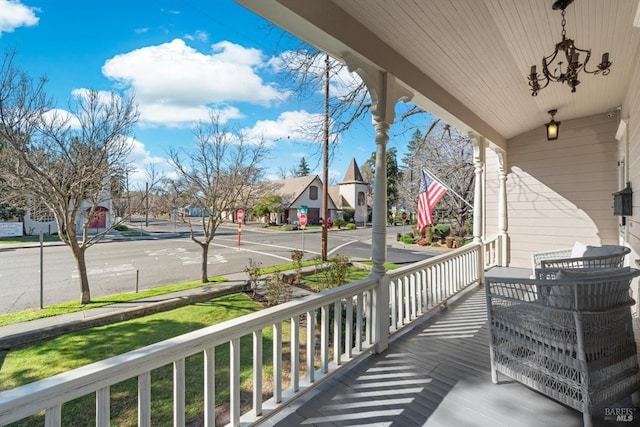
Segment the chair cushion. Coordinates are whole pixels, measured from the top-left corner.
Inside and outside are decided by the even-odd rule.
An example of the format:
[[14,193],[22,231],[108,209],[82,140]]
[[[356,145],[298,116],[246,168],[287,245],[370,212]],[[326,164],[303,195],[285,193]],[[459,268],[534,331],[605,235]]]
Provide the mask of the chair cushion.
[[[593,289],[581,292],[581,286],[590,286],[576,281],[582,279],[588,280],[593,284],[594,279],[602,278],[603,284],[612,276],[616,276],[629,273],[631,267],[615,267],[617,268],[597,269],[565,269],[561,270],[556,274],[555,279],[561,281],[574,281],[565,284],[549,286],[549,294],[547,299],[549,306],[557,308],[568,309],[575,308],[575,292],[577,292],[578,306],[581,307],[586,303],[592,309],[598,309],[599,303],[594,304],[593,297]],[[598,287],[602,285],[596,282]],[[589,298],[588,302],[583,299]]]
[[584,255],[587,250],[587,245],[584,244],[580,242],[575,242],[575,243],[572,249],[570,258],[578,258],[584,256]]

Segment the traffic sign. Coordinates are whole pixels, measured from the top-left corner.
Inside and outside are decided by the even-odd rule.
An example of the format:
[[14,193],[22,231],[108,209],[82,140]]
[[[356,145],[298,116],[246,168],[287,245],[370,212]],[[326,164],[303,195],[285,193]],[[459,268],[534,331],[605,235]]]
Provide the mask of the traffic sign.
[[304,227],[307,225],[307,214],[300,214],[299,217],[299,221],[301,226]]
[[244,217],[244,213],[243,209],[238,209],[237,214],[237,218],[238,222],[242,222]]
[[305,216],[308,212],[308,206],[306,205],[301,205],[298,209],[298,213],[301,214],[305,214]]
[[406,220],[407,216],[407,213],[406,212],[402,212],[402,220]]

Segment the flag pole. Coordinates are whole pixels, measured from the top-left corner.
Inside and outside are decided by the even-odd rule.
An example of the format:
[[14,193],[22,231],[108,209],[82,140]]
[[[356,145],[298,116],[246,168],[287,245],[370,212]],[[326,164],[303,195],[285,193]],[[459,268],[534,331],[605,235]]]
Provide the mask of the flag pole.
[[456,196],[472,209],[475,208],[459,194],[453,190],[441,180],[428,170],[424,167],[422,169],[425,173],[429,175],[436,181],[445,188]]

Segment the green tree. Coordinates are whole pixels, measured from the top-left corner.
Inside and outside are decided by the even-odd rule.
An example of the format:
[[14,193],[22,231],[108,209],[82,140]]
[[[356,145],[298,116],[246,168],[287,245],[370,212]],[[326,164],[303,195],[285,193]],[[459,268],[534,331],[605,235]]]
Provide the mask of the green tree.
[[299,165],[295,173],[295,176],[298,177],[308,176],[310,173],[310,169],[304,157],[302,157]]
[[[395,147],[387,148],[386,155],[387,190],[387,207],[388,209],[397,204],[399,197],[399,185],[402,175],[398,166],[397,157],[397,150]],[[376,159],[376,152],[373,152],[370,158],[366,163],[372,174],[372,181],[374,183]]]
[[284,210],[282,197],[280,195],[272,194],[268,194],[263,197],[252,209],[253,214],[258,217],[264,217],[266,223],[272,222],[270,220],[270,215],[274,213],[278,214],[283,212]]

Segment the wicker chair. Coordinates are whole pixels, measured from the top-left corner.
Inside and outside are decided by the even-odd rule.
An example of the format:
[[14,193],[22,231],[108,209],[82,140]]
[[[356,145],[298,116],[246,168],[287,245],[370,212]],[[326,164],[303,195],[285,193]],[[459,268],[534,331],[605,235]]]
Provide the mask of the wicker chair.
[[497,383],[497,372],[502,373],[546,395],[583,413],[585,427],[591,425],[591,415],[629,395],[640,390],[640,374],[633,331],[630,307],[635,302],[629,295],[630,282],[640,271],[627,267],[604,270],[539,271],[540,277],[555,277],[555,279],[519,279],[486,277],[486,292],[490,331],[490,352],[493,383]]
[[537,252],[532,253],[532,265],[534,277],[537,269],[595,268],[604,268],[623,267],[625,256],[631,251],[628,247],[616,245],[588,246],[578,242],[571,248],[566,248]]

